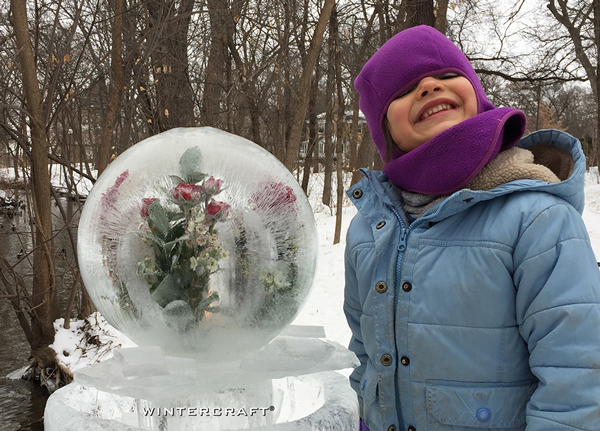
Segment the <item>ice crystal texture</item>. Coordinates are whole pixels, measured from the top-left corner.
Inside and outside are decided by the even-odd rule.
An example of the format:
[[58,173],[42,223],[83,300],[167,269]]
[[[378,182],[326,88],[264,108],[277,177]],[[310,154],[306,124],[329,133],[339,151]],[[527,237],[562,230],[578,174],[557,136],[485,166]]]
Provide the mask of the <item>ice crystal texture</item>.
[[80,220],[78,254],[84,282],[97,308],[112,325],[143,346],[160,346],[167,354],[217,360],[225,355],[237,355],[262,348],[294,319],[306,300],[314,278],[317,252],[317,236],[313,213],[306,197],[289,171],[271,154],[246,139],[211,128],[172,129],[144,140],[126,151],[111,163],[95,184],[86,203]]

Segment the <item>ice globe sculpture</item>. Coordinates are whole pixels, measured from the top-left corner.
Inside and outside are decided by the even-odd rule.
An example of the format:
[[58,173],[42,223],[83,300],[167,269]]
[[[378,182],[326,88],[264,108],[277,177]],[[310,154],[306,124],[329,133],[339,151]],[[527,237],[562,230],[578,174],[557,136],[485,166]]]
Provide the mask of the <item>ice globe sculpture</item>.
[[83,209],[79,227],[78,254],[83,280],[95,305],[111,324],[142,346],[160,346],[166,354],[210,360],[222,359],[227,355],[241,355],[264,346],[295,318],[306,300],[314,279],[317,251],[317,236],[313,213],[306,197],[289,171],[270,153],[246,139],[212,128],[174,129],[146,139],[126,151],[111,163],[95,184]]

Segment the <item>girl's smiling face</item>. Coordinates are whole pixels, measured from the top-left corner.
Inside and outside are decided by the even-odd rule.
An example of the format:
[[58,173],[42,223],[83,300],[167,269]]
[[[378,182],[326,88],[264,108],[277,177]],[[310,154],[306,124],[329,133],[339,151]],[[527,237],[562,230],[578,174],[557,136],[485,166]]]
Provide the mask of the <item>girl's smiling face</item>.
[[449,128],[477,114],[478,108],[475,91],[468,79],[455,73],[445,73],[424,78],[393,101],[387,110],[386,121],[391,137],[399,148],[404,152],[408,152],[418,147]]

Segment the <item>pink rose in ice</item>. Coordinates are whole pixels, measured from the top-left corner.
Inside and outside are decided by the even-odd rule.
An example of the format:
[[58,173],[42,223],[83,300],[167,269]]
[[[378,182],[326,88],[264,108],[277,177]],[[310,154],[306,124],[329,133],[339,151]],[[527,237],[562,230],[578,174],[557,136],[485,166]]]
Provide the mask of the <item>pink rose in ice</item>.
[[296,196],[292,188],[280,182],[278,183],[273,182],[268,184],[261,190],[255,193],[251,197],[257,208],[264,209],[278,208],[280,211],[296,201]]
[[211,216],[215,216],[220,213],[223,217],[228,217],[230,209],[230,205],[223,202],[217,201],[212,199],[206,207],[206,212]]
[[115,186],[118,187],[122,184],[129,175],[129,171],[127,170],[120,175],[119,176],[115,182]]
[[102,204],[111,207],[115,204],[118,199],[120,193],[119,193],[118,189],[122,183],[126,180],[129,175],[129,171],[127,170],[120,174],[117,178],[114,185],[109,188],[106,193],[102,194],[101,199]]
[[215,179],[212,175],[211,177],[207,179],[204,183],[204,187],[209,193],[214,194],[218,194],[221,190],[221,189],[223,182],[221,179]]
[[173,189],[171,189],[171,193],[174,199],[178,200],[181,199],[188,201],[198,197],[202,189],[202,187],[198,185],[192,184],[180,183]]
[[142,201],[143,201],[141,211],[140,210],[141,217],[145,218],[149,216],[149,207],[159,198],[143,198]]

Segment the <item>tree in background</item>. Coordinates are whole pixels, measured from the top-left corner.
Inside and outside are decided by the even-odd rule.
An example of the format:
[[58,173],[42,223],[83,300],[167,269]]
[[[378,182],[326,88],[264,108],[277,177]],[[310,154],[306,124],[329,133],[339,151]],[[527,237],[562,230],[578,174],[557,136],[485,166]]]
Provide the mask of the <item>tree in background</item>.
[[[59,317],[55,281],[54,251],[52,241],[52,232],[50,181],[48,170],[48,137],[46,131],[46,122],[44,116],[43,101],[38,82],[38,71],[35,61],[28,25],[27,12],[25,3],[17,0],[11,0],[11,11],[18,55],[23,81],[23,86],[28,119],[28,125],[31,131],[31,143],[30,147],[32,202],[35,224],[33,263],[33,289],[31,297],[31,308],[27,310],[31,320],[31,328],[24,319],[20,320],[31,347],[34,365],[42,375],[48,367],[55,368],[55,358],[48,346],[54,339],[53,321]],[[16,309],[17,314],[23,311]]]
[[110,153],[110,149],[113,143],[113,136],[122,94],[123,94],[125,87],[123,64],[123,41],[122,37],[123,29],[124,0],[115,0],[114,5],[114,15],[112,28],[111,49],[111,62],[112,78],[109,93],[109,98],[102,128],[101,137],[98,152],[96,166],[99,175],[105,170],[109,162]]
[[[597,67],[600,62],[600,52],[599,48],[600,38],[600,4],[599,0],[587,1],[568,2],[568,0],[548,0],[547,7],[553,18],[561,25],[548,29],[544,40],[548,42],[547,49],[553,59],[559,58],[565,62],[575,60],[580,66],[590,84],[593,95],[596,102],[596,112],[600,112],[600,100],[599,96],[600,78]],[[598,144],[599,138],[596,134],[594,141],[595,165],[600,161],[600,148]],[[596,115],[596,131],[600,130],[600,116]],[[563,32],[559,31],[562,26]]]

